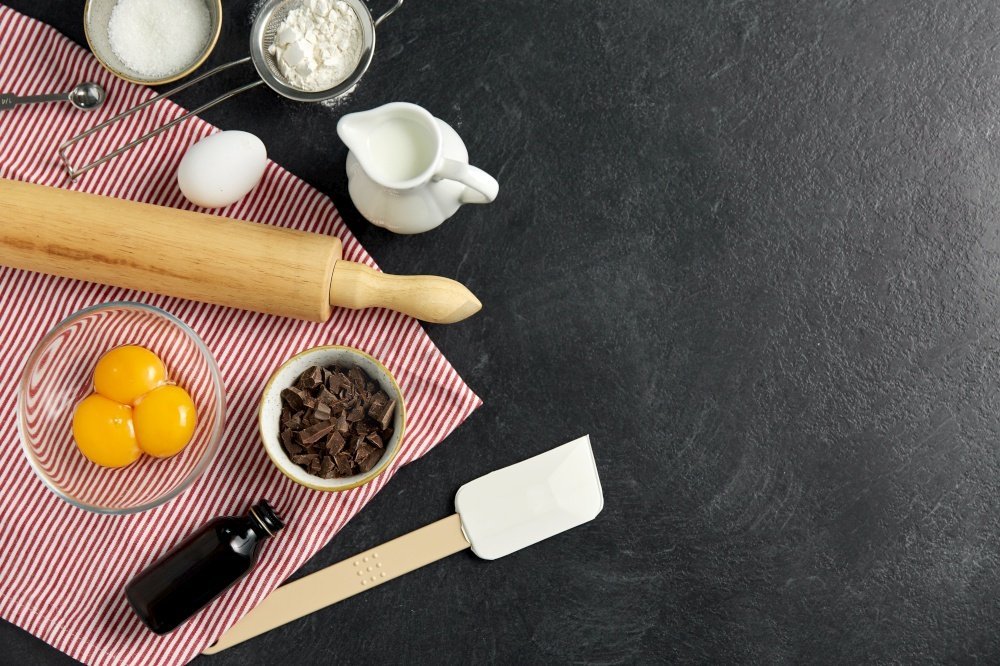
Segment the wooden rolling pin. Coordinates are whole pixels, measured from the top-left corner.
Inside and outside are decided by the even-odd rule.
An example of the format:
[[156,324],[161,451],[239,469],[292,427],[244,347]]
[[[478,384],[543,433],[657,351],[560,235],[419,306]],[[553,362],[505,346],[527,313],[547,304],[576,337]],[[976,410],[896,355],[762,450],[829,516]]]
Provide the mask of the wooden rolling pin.
[[394,276],[342,259],[342,244],[338,238],[197,213],[0,179],[0,265],[262,312],[318,321],[329,319],[334,305],[352,308],[386,307],[432,323],[452,323],[464,319],[482,308],[477,298],[460,283],[438,276]]

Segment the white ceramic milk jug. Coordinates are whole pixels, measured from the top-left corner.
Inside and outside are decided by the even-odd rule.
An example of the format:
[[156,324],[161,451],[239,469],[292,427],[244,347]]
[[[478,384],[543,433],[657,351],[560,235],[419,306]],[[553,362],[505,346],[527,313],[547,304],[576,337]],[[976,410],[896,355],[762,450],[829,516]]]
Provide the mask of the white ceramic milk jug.
[[485,172],[468,164],[468,152],[462,140],[452,128],[415,104],[395,102],[368,111],[349,114],[341,118],[337,127],[338,134],[348,147],[347,168],[350,195],[357,209],[372,223],[400,234],[416,234],[435,228],[455,213],[463,203],[491,203],[498,194],[498,182]]

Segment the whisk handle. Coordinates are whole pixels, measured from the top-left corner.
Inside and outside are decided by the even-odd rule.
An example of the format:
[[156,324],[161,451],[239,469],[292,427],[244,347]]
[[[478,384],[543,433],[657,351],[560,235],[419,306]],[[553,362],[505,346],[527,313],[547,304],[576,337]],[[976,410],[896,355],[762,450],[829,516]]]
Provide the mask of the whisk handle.
[[381,23],[398,9],[403,4],[403,0],[397,0],[397,2],[388,10],[384,13],[375,21],[374,26],[377,28]]
[[73,145],[160,100],[164,99],[224,70],[250,62],[248,57],[221,65],[168,91],[158,94],[91,128],[65,141],[58,149],[58,154],[70,178],[74,179],[80,175],[124,153],[151,138],[171,128],[189,117],[196,115],[232,97],[263,83],[261,80],[233,89],[187,113],[100,157],[80,167],[76,167],[71,164],[68,152]]

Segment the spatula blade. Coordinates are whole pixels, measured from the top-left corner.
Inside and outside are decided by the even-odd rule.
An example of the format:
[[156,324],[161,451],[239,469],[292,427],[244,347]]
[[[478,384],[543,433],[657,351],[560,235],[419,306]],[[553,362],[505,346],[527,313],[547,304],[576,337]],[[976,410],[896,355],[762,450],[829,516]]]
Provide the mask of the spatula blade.
[[456,509],[461,518],[462,528],[475,554],[486,560],[497,559],[596,518],[603,507],[603,495],[589,436],[583,437],[526,460],[483,476],[462,486],[455,497]]

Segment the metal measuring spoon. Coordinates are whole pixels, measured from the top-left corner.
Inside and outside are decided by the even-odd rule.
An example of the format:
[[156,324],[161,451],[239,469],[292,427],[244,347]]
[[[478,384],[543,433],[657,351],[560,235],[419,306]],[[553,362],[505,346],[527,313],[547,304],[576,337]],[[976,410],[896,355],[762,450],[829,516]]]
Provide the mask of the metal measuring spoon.
[[6,110],[19,105],[41,103],[67,101],[76,108],[85,111],[91,111],[100,107],[105,101],[106,93],[102,86],[93,82],[86,82],[78,85],[68,92],[53,94],[25,96],[18,96],[11,94],[0,94],[0,110]]

